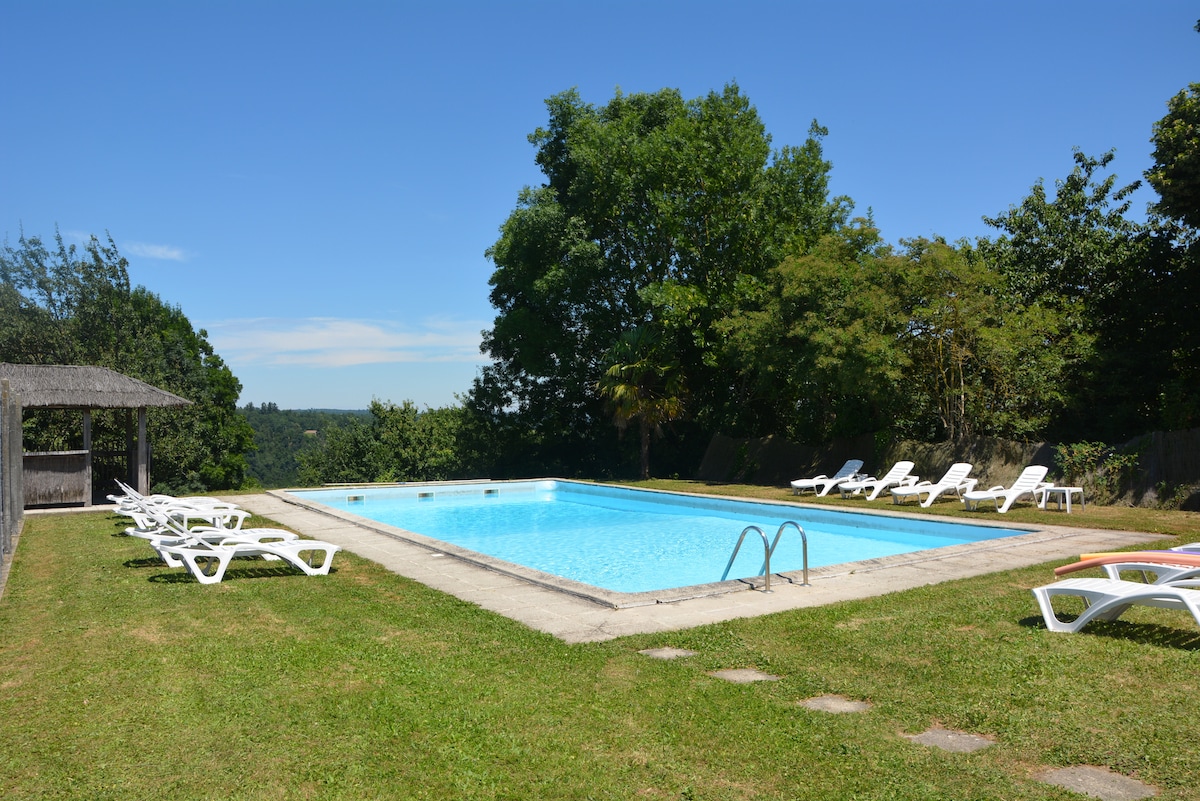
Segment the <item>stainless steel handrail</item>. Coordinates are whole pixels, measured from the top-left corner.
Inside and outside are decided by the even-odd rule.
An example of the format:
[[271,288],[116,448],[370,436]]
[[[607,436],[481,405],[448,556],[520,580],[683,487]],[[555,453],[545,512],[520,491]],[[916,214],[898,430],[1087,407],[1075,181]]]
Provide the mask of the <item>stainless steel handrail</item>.
[[773,541],[769,543],[765,534],[759,526],[751,525],[747,526],[741,533],[721,578],[725,581],[747,533],[753,530],[757,532],[763,540],[764,550],[764,561],[762,570],[765,580],[763,592],[768,593],[773,592],[770,588],[770,560],[783,532],[789,525],[795,527],[802,537],[803,557],[803,583],[806,587],[809,583],[808,564],[807,537],[802,527],[794,521],[786,521],[779,528]]
[[802,539],[803,573],[803,585],[808,587],[809,583],[808,550],[807,547],[807,537],[805,532],[801,526],[794,521],[786,521],[780,527],[770,550],[772,554],[776,545],[783,531],[789,525],[795,527]]

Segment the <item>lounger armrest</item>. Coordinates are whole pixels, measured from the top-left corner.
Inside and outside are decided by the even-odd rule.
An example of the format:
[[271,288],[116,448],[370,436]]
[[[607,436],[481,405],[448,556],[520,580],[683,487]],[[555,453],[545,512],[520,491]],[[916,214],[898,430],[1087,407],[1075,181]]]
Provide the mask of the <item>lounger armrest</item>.
[[974,478],[969,478],[964,480],[961,486],[961,490],[964,492],[968,492],[973,491],[979,480]]
[[[919,482],[919,476],[908,476],[901,480],[898,485],[902,487],[907,486],[916,486]],[[932,485],[927,481],[922,483],[922,485]]]

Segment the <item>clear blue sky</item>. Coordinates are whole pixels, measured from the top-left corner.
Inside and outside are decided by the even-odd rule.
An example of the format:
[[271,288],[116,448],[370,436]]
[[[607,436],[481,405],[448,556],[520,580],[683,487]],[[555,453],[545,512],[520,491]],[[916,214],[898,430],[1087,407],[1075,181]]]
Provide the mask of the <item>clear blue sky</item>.
[[[861,214],[870,208],[886,239],[940,235],[951,240],[990,234],[981,220],[1020,202],[1040,177],[1050,185],[1071,170],[1073,147],[1095,155],[1116,148],[1115,171],[1123,183],[1138,179],[1151,162],[1150,131],[1169,97],[1200,78],[1200,5],[1172,0],[1011,0],[1005,3],[917,2],[536,2],[166,2],[0,0],[0,99],[0,230],[13,244],[21,231],[49,239],[57,226],[69,243],[109,232],[130,263],[131,279],[183,309],[243,382],[242,403],[272,401],[284,408],[364,408],[373,398],[441,407],[466,391],[480,364],[479,335],[495,315],[487,300],[492,265],[484,256],[524,186],[541,182],[526,135],[546,121],[545,98],[572,87],[599,106],[619,88],[627,93],[674,87],[691,99],[735,81],[756,107],[776,146],[801,144],[814,117],[827,128],[833,193],[850,195]],[[1145,189],[1134,200],[1139,214],[1153,196]]]

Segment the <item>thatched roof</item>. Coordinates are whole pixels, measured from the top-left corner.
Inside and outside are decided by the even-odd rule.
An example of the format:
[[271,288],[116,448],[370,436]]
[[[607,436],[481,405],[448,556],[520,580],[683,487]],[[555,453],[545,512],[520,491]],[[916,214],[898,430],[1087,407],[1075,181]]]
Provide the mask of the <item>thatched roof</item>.
[[103,367],[65,365],[35,365],[0,363],[0,379],[7,379],[12,391],[20,396],[21,405],[26,408],[117,408],[174,407],[190,405],[190,401],[166,391]]

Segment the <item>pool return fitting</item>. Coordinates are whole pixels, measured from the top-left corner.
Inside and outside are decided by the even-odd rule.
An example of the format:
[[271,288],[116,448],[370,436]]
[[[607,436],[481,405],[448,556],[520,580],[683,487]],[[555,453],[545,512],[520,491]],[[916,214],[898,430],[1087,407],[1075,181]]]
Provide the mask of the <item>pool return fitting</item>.
[[747,533],[751,531],[757,532],[762,539],[764,548],[764,560],[763,573],[765,577],[763,593],[772,593],[770,585],[771,581],[770,558],[777,545],[784,530],[789,526],[796,528],[802,538],[803,560],[803,585],[809,585],[807,539],[805,532],[795,521],[786,521],[779,528],[773,541],[769,543],[765,534],[758,526],[750,525],[743,529],[723,574],[721,580],[725,580],[734,562]]

